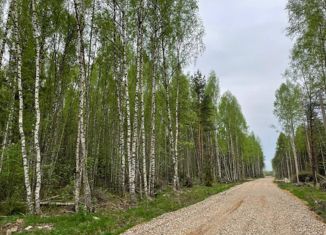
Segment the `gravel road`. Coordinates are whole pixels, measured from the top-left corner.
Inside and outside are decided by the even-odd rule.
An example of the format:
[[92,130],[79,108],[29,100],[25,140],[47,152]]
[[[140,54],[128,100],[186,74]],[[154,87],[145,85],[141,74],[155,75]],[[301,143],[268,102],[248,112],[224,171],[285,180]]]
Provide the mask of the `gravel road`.
[[212,196],[201,202],[174,212],[165,214],[146,223],[135,226],[126,232],[125,235],[180,235],[178,234],[193,235],[202,234],[209,235],[222,234],[233,235],[249,234],[256,235],[260,234],[269,235],[295,235],[299,234],[314,235],[326,235],[326,225],[317,218],[315,214],[308,209],[301,201],[289,193],[280,189],[273,182],[273,178],[270,177],[245,183],[232,188],[222,193]]

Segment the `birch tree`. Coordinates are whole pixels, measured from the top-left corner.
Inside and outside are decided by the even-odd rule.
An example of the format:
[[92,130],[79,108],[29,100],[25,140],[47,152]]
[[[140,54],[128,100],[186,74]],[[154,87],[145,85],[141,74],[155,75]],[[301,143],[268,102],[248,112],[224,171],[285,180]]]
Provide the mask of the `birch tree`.
[[297,182],[299,182],[299,173],[297,153],[294,139],[295,137],[295,130],[301,117],[301,108],[300,93],[300,89],[289,81],[282,84],[280,88],[276,92],[276,100],[274,104],[275,109],[274,110],[275,115],[278,117],[284,128],[290,137],[292,150],[294,156],[296,176]]
[[7,40],[10,28],[10,21],[12,17],[13,12],[14,14],[13,10],[15,2],[14,1],[16,0],[9,0],[7,4],[8,6],[8,11],[6,19],[4,19],[4,28],[5,26],[3,37],[2,37],[0,45],[1,45],[0,52],[0,68],[1,70],[3,59],[3,57],[5,50],[7,42]]
[[15,49],[16,49],[15,56],[16,54],[17,72],[17,82],[19,101],[18,125],[19,129],[21,144],[21,151],[23,163],[24,175],[24,180],[26,192],[26,199],[29,213],[33,213],[34,209],[32,191],[30,179],[30,167],[28,161],[27,151],[26,146],[26,141],[24,129],[24,100],[23,96],[22,75],[21,71],[22,69],[22,61],[21,57],[22,55],[20,43],[19,26],[19,11],[18,4],[15,0],[14,19],[14,28],[16,44]]
[[36,10],[37,2],[34,0],[32,0],[32,21],[35,38],[36,46],[35,70],[35,98],[34,96],[35,102],[35,115],[34,142],[34,146],[36,154],[36,175],[35,198],[35,211],[38,215],[40,212],[40,201],[41,179],[41,156],[39,136],[40,130],[40,111],[39,98],[40,76],[40,39],[41,35],[40,28],[38,23]]
[[151,126],[150,139],[150,155],[149,160],[150,158],[149,169],[148,191],[150,196],[154,196],[155,179],[156,175],[155,176],[156,166],[156,123],[157,105],[156,101],[157,81],[158,64],[159,58],[158,53],[159,55],[159,48],[158,43],[159,39],[158,37],[159,31],[157,19],[156,17],[158,13],[157,10],[157,0],[149,1],[149,14],[151,14],[150,20],[151,20],[150,29],[151,27],[151,35],[152,33],[150,44],[150,49],[152,61],[152,72],[151,76],[152,82],[151,87],[152,91],[151,102],[151,123],[150,128]]
[[85,111],[86,103],[85,105],[86,93],[86,85],[85,60],[83,34],[84,27],[83,14],[81,9],[83,9],[82,3],[78,0],[74,0],[75,13],[76,17],[77,24],[78,38],[78,49],[79,71],[79,90],[80,94],[79,101],[78,126],[78,130],[76,148],[76,172],[75,195],[75,210],[78,211],[79,209],[80,197],[79,199],[81,183],[83,184],[85,199],[85,206],[87,210],[91,210],[91,195],[90,186],[88,180],[88,176],[86,164],[87,164],[86,141],[86,136],[85,129],[86,131],[85,115]]

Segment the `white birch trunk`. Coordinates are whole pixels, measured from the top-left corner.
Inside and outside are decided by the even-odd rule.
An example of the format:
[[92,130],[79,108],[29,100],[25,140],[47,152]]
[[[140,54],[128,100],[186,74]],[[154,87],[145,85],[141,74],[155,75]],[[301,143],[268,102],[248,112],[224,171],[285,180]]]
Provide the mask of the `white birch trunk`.
[[[155,154],[156,142],[156,67],[155,62],[156,56],[152,59],[154,59],[153,63],[154,63],[152,83],[152,98],[151,127],[151,132],[150,153],[150,158],[149,179],[149,192],[152,197],[154,195],[155,179],[155,162],[156,158]],[[156,53],[157,52],[154,52],[154,56]]]
[[172,160],[173,162],[173,167],[175,164],[175,159],[174,146],[174,142],[175,142],[172,130],[172,124],[171,109],[170,104],[169,91],[169,87],[168,89],[169,84],[166,84],[165,92],[166,94],[166,101],[168,117],[168,126],[169,140],[170,144],[169,145],[171,153]]
[[[85,132],[86,128],[85,121],[85,110],[86,104],[85,106],[86,96],[86,82],[85,65],[83,35],[83,14],[80,10],[80,5],[81,3],[77,0],[74,1],[78,32],[78,51],[79,67],[80,69],[79,74],[80,78],[79,85],[80,94],[79,99],[79,116],[78,114],[80,145],[80,159],[76,157],[76,161],[80,160],[80,166],[82,179],[82,183],[84,188],[85,204],[86,209],[90,211],[91,209],[91,192],[88,180],[88,175],[86,166],[87,162],[86,141],[86,136]],[[77,141],[78,143],[78,134],[77,136]],[[77,148],[79,147],[77,143]]]
[[36,46],[35,70],[35,116],[34,139],[34,144],[36,156],[36,175],[35,198],[35,209],[36,215],[40,213],[40,200],[41,180],[41,156],[39,140],[40,120],[40,110],[39,101],[40,69],[40,45],[39,41],[40,37],[40,29],[37,21],[36,10],[36,4],[35,0],[32,0],[32,21],[35,38]]
[[124,140],[124,126],[123,107],[123,90],[121,86],[123,84],[119,83],[118,82],[119,90],[117,95],[118,99],[118,106],[119,126],[119,156],[121,159],[121,185],[123,196],[125,193],[125,173],[126,169],[125,159]]
[[121,184],[123,196],[125,193],[125,178],[126,164],[125,160],[124,141],[124,133],[123,129],[124,125],[123,126],[124,121],[122,109],[122,95],[120,90],[119,99],[119,121],[120,125],[119,126],[119,149],[121,160]]
[[128,45],[128,41],[126,29],[127,21],[127,14],[126,12],[127,6],[124,6],[122,10],[122,22],[121,22],[123,38],[123,82],[125,89],[126,114],[127,126],[127,134],[126,138],[127,146],[127,153],[126,151],[128,166],[128,173],[129,193],[132,186],[133,188],[132,184],[134,181],[132,183],[132,170],[131,143],[131,125],[130,104],[129,93],[128,72],[127,55]]
[[130,103],[129,93],[128,70],[127,57],[128,45],[127,30],[126,32],[127,22],[127,12],[128,5],[122,7],[122,24],[121,22],[122,29],[124,49],[123,50],[123,81],[125,88],[126,109],[127,129],[127,137],[126,135],[127,143],[127,150],[128,172],[128,176],[129,192],[132,200],[134,203],[136,199],[135,194],[135,173],[136,168],[135,163],[135,156],[136,152],[135,145],[136,137],[134,140],[132,133],[131,126]]
[[322,92],[320,91],[318,95],[319,97],[319,99],[321,111],[323,122],[324,128],[326,132],[326,114],[324,105],[324,101]]
[[78,122],[77,138],[76,147],[76,153],[75,158],[76,164],[75,162],[76,167],[75,172],[75,190],[74,195],[75,199],[75,211],[78,212],[79,210],[80,197],[81,179],[82,171],[81,173],[80,162],[80,126]]
[[146,148],[145,144],[146,144],[145,137],[145,133],[144,106],[144,91],[143,70],[143,19],[144,21],[143,14],[143,4],[144,4],[143,0],[141,0],[138,12],[139,28],[138,37],[139,35],[138,41],[139,39],[139,52],[138,56],[139,62],[138,74],[139,84],[140,97],[141,119],[140,118],[141,126],[140,132],[141,138],[141,153],[142,163],[144,191],[146,197],[148,197],[148,193],[147,172],[146,152]]
[[290,181],[291,178],[289,164],[289,157],[287,153],[286,153],[285,157],[286,155],[286,162],[287,168],[288,178]]
[[[175,143],[174,136],[172,130],[172,124],[171,109],[170,105],[169,88],[169,84],[167,76],[166,60],[165,55],[165,51],[163,39],[162,40],[162,54],[163,64],[164,80],[166,104],[166,106],[168,117],[168,128],[169,142],[169,146],[173,163],[173,167],[175,171],[175,159],[174,146],[175,148],[174,141]],[[173,176],[173,180],[174,182],[174,178]]]
[[[177,85],[176,104],[176,113],[175,128],[176,128],[175,132],[174,147],[173,166],[174,170],[173,183],[173,188],[174,190],[178,190],[179,189],[179,185],[178,166],[178,145],[179,127],[179,81],[177,81]],[[178,77],[177,79],[179,79]]]
[[143,164],[142,169],[143,167],[143,175],[144,191],[146,198],[149,194],[148,190],[147,173],[147,169],[146,152],[146,148],[145,143],[146,145],[145,136],[145,132],[144,121],[145,123],[144,116],[144,100],[143,87],[141,87],[141,145],[142,151],[141,149],[142,154],[142,158]]
[[[12,89],[12,100],[11,100],[9,112],[7,122],[5,127],[5,131],[2,143],[1,151],[0,164],[0,175],[1,173],[3,168],[3,164],[5,155],[5,151],[8,143],[10,142],[9,139],[11,132],[13,121],[13,117],[15,109],[15,103],[16,85],[16,78],[13,78],[11,82],[10,81],[10,86]],[[15,44],[13,44],[13,51],[16,51]],[[12,57],[15,57],[11,55],[9,61],[12,61]]]
[[3,55],[4,53],[7,40],[7,36],[9,31],[9,28],[10,24],[8,23],[11,17],[13,5],[15,4],[14,1],[16,0],[9,0],[8,3],[8,10],[7,19],[5,24],[4,37],[2,38],[0,52],[0,70],[2,66]]
[[297,183],[299,183],[299,176],[298,159],[296,149],[295,142],[294,137],[295,139],[294,128],[293,123],[291,123],[291,131],[290,140],[293,153],[294,158],[295,166],[296,175]]
[[296,175],[297,183],[299,183],[299,174],[298,161],[297,157],[296,148],[294,140],[294,137],[291,133],[291,138],[290,136],[291,141],[291,145],[294,157],[295,167]]
[[[123,114],[124,94],[123,92],[124,90],[122,86],[124,86],[124,78],[120,79],[118,79],[117,74],[117,68],[121,68],[120,58],[117,57],[117,50],[114,49],[114,61],[113,76],[113,80],[116,81],[117,89],[118,112],[119,130],[119,144],[118,148],[120,160],[121,160],[120,177],[122,193],[124,196],[125,192],[125,178],[126,164],[125,159],[124,138],[124,118]],[[113,3],[113,20],[115,24],[117,21],[117,4],[116,0],[114,0]],[[116,31],[114,31],[114,47],[117,47],[117,40]],[[124,74],[124,58],[122,58],[122,71]],[[122,17],[121,20],[123,20]]]
[[217,130],[215,134],[216,138],[216,154],[218,169],[219,180],[223,179],[222,178],[221,163],[219,151],[219,146],[217,134]]
[[138,116],[139,96],[139,72],[140,68],[139,51],[139,45],[136,47],[138,48],[137,57],[137,66],[136,85],[135,102],[133,124],[133,129],[131,137],[131,156],[129,168],[129,191],[132,203],[136,202],[135,186],[136,174],[136,168],[137,148],[137,142],[138,122]]
[[21,142],[21,148],[23,163],[24,176],[24,180],[26,192],[26,197],[29,213],[33,213],[34,211],[32,197],[32,193],[29,174],[29,167],[27,154],[26,147],[26,142],[24,130],[23,125],[23,112],[24,108],[23,93],[22,80],[21,69],[22,65],[21,50],[19,42],[18,19],[18,14],[17,3],[15,3],[15,24],[14,22],[16,41],[16,47],[17,69],[17,82],[19,101],[19,111],[18,124]]
[[[5,128],[5,131],[2,143],[1,151],[0,164],[0,175],[1,173],[3,168],[3,164],[5,155],[5,151],[7,146],[10,142],[9,137],[10,137],[13,121],[13,117],[15,109],[15,104],[16,86],[17,86],[16,82],[16,78],[15,77],[11,80],[10,85],[11,89],[12,87],[12,96],[10,106],[9,113],[7,121]],[[15,53],[16,51],[15,42],[14,44],[13,42],[12,49]],[[14,57],[13,52],[10,56],[9,62],[10,61],[12,61]]]

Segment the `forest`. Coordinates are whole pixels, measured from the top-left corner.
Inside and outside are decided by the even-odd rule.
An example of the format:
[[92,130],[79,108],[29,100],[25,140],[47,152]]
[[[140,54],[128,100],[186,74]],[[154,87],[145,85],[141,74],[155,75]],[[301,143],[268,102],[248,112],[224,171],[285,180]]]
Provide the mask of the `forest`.
[[325,17],[326,1],[321,1],[288,0],[287,9],[289,17],[289,25],[287,29],[287,34],[295,42],[291,52],[289,67],[284,74],[285,81],[276,92],[274,107],[274,112],[281,124],[282,128],[278,138],[275,156],[273,160],[273,168],[277,177],[282,179],[286,178],[297,183],[313,182],[315,186],[319,185],[326,188],[326,119],[325,105],[326,83],[326,16]]
[[[186,73],[184,68],[196,60],[205,48],[203,42],[204,28],[198,13],[198,0],[26,0],[1,0],[0,87],[0,214],[7,215],[18,213],[41,214],[45,205],[73,205],[74,211],[95,211],[99,192],[104,191],[130,200],[130,205],[136,205],[143,199],[155,197],[163,188],[170,187],[175,191],[197,184],[210,186],[215,182],[230,183],[263,176],[264,158],[259,138],[251,132],[236,98],[231,92],[220,93],[219,80],[215,72],[204,75],[199,71],[193,74]],[[310,142],[314,173],[325,174],[321,158],[325,146],[322,141],[326,119],[323,109],[323,123],[317,119],[315,92],[323,96],[324,89],[315,91],[315,84],[323,82],[319,75],[325,68],[325,53],[316,55],[325,35],[315,34],[311,39],[305,25],[300,28],[293,24],[292,34],[303,33],[294,52],[293,68],[301,68],[290,72],[297,72],[304,80],[305,90],[293,87],[301,91],[299,98],[304,97],[309,111],[308,127],[298,121],[305,117],[303,113],[293,117],[292,131],[282,139],[287,143],[288,137],[292,135],[299,151],[300,169],[306,169],[309,163],[306,154],[305,134],[307,129]],[[279,176],[284,173],[283,147],[273,162]],[[285,151],[291,156],[290,150],[286,146]],[[313,41],[308,48],[302,47]],[[293,128],[298,129],[294,137]],[[308,27],[320,27],[314,24]]]

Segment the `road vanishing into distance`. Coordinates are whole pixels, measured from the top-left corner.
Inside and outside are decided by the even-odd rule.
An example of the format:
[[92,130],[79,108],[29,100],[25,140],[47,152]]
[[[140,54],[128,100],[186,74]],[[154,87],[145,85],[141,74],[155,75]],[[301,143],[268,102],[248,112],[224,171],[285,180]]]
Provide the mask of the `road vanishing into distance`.
[[244,183],[219,194],[210,197],[203,201],[188,207],[169,213],[163,215],[154,219],[147,223],[141,224],[134,227],[123,234],[128,235],[203,235],[215,235],[222,234],[233,235],[249,234],[256,235],[260,234],[269,235],[297,235],[301,234],[312,235],[326,235],[326,225],[312,212],[308,208],[305,204],[288,192],[282,190],[274,183],[272,177],[269,177]]

